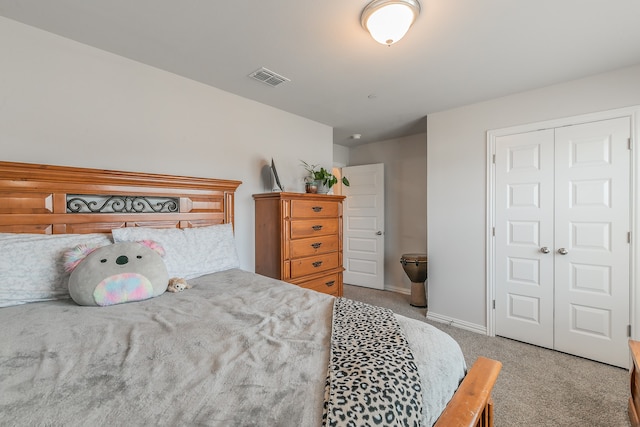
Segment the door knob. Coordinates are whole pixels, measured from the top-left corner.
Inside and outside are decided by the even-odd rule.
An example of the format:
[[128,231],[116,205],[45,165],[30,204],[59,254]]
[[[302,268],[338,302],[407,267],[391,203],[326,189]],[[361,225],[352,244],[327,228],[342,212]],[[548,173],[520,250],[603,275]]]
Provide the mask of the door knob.
[[541,252],[545,254],[549,253],[550,251],[551,250],[547,247],[542,247],[540,248],[540,252]]
[[558,253],[562,255],[564,255],[568,254],[568,250],[564,248],[560,248],[559,250],[558,248]]
[[382,235],[382,232],[381,231],[377,231],[376,234],[377,235]]

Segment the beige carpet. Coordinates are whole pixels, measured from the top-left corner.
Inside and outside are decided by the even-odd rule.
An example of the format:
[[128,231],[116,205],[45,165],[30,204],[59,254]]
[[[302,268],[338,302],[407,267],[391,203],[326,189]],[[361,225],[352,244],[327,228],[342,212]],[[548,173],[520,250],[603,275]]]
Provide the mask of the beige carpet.
[[451,335],[460,344],[469,367],[479,355],[502,361],[503,367],[493,393],[495,405],[495,426],[500,427],[568,426],[593,427],[628,427],[627,400],[629,395],[628,374],[626,370],[500,337],[489,337],[437,322],[426,321],[426,310],[410,306],[408,295],[353,286],[344,285],[344,297],[389,308],[398,314],[424,321],[435,326]]

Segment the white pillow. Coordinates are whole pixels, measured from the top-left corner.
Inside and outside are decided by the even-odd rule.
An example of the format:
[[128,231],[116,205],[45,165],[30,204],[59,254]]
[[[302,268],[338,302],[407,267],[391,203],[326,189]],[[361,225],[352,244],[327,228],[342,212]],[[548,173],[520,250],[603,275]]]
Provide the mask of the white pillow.
[[155,241],[162,245],[165,250],[164,260],[170,277],[177,277],[189,279],[207,274],[239,267],[239,260],[236,249],[232,225],[232,223],[203,227],[180,229],[159,229],[139,227],[129,227],[113,229],[112,234],[115,242],[150,240]]
[[53,235],[0,233],[0,307],[4,307],[35,302],[70,298],[68,287],[69,273],[65,273],[63,255],[65,251],[79,244],[85,244],[91,246],[104,246],[112,243],[109,234],[57,234]]

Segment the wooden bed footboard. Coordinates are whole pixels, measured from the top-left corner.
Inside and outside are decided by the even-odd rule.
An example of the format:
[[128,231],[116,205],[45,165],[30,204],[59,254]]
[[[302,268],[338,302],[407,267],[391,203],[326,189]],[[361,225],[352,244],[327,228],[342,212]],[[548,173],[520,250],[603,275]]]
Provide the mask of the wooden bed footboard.
[[493,402],[491,396],[492,390],[502,366],[500,362],[480,356],[468,372],[458,389],[433,427],[490,427],[494,425],[493,412]]

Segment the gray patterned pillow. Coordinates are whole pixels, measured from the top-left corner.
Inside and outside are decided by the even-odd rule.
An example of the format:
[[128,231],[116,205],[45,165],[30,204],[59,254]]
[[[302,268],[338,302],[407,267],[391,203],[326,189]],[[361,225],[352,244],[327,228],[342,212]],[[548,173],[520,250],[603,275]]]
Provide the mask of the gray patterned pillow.
[[164,260],[170,277],[178,277],[186,279],[191,279],[207,274],[239,267],[239,262],[233,232],[232,224],[221,224],[212,226],[183,229],[159,229],[139,227],[129,227],[113,229],[112,234],[115,242],[152,240],[160,244],[165,250]]
[[84,244],[94,246],[104,246],[112,243],[109,234],[64,234],[56,235],[0,233],[0,307],[4,307],[34,302],[69,298],[68,283],[69,273],[65,272],[63,255],[65,251],[79,244]]

